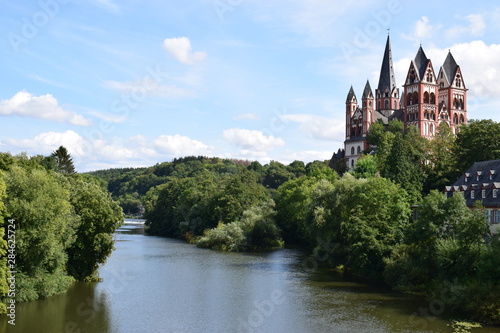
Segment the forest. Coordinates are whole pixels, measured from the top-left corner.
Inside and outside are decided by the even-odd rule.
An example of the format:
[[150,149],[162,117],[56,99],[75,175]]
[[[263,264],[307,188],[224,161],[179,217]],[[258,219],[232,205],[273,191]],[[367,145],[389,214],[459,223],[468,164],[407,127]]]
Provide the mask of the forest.
[[[500,124],[490,120],[470,121],[455,136],[446,125],[441,125],[435,140],[429,141],[419,136],[413,127],[404,128],[403,123],[393,119],[388,125],[377,123],[372,125],[368,139],[376,151],[366,151],[353,170],[347,172],[344,161],[293,162],[287,165],[274,161],[264,165],[258,162],[199,156],[183,157],[149,167],[102,170],[78,175],[65,162],[65,154],[33,157],[1,155],[0,211],[6,225],[10,219],[16,219],[19,287],[26,291],[18,295],[20,300],[29,300],[63,291],[72,281],[97,279],[96,270],[113,249],[111,235],[122,219],[122,210],[127,215],[145,217],[148,234],[183,239],[199,247],[227,251],[265,251],[287,246],[299,246],[328,259],[324,262],[346,276],[388,286],[394,289],[440,299],[448,310],[479,321],[500,324],[500,241],[490,235],[482,207],[468,209],[462,196],[446,197],[442,192],[444,186],[450,185],[476,161],[500,159]],[[7,250],[5,241],[1,251],[4,268]],[[4,282],[8,270],[1,270],[0,281]],[[9,287],[2,283],[0,290],[3,296]]]

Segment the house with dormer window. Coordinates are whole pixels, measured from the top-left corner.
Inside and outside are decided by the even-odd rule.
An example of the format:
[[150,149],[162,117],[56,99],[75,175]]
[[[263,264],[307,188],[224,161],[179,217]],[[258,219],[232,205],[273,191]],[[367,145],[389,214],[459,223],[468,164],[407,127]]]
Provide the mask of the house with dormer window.
[[451,186],[445,186],[445,194],[449,197],[455,194],[455,192],[460,192],[464,197],[468,207],[474,207],[476,201],[480,201],[486,210],[486,218],[489,223],[492,234],[500,234],[500,175],[500,160],[491,160],[489,161],[477,162],[470,168]]

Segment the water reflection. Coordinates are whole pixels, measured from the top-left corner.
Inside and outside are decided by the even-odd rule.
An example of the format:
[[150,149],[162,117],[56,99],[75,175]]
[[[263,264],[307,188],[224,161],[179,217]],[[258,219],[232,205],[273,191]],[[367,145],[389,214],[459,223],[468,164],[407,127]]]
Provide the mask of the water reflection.
[[56,333],[77,332],[110,332],[109,321],[108,304],[105,294],[96,292],[96,283],[75,283],[66,293],[58,295],[42,300],[31,302],[17,304],[16,309],[16,317],[15,326],[8,324],[4,317],[1,322],[4,329],[3,332],[21,332],[25,333],[30,332],[52,332]]
[[[417,333],[451,332],[446,320],[412,315],[429,305],[425,300],[371,287],[364,284],[344,280],[328,268],[304,269],[308,257],[298,250],[285,249],[268,253],[229,253],[200,249],[181,241],[144,235],[143,225],[137,224],[126,224],[115,234],[116,250],[100,270],[103,283],[77,283],[67,293],[35,302],[18,304],[16,326],[6,326],[5,316],[0,319],[0,328],[7,328],[7,332],[115,332],[119,333],[138,332],[327,332]],[[480,333],[500,333],[500,328],[487,328],[473,331]]]

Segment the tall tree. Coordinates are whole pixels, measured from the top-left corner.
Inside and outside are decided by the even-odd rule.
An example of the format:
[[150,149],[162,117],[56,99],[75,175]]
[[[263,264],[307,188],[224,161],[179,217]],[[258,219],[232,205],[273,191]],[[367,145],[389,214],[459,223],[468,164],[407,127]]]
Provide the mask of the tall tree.
[[427,159],[428,163],[425,165],[425,169],[427,176],[426,182],[424,186],[424,191],[428,192],[433,189],[443,190],[444,186],[452,184],[457,177],[457,172],[456,159],[453,152],[455,143],[455,137],[450,128],[446,123],[443,122],[438,126],[438,130],[433,140],[428,142],[428,152]]
[[61,146],[50,155],[56,159],[58,168],[60,172],[67,174],[72,174],[76,173],[72,158],[68,151],[67,150],[64,146]]
[[500,123],[495,122],[492,120],[471,120],[468,125],[462,126],[459,133],[458,132],[454,153],[457,159],[460,172],[467,170],[475,162],[490,160],[500,159]]
[[123,220],[122,210],[117,203],[112,200],[110,195],[102,190],[97,184],[87,182],[79,178],[72,180],[72,184],[70,201],[76,214],[78,214],[81,222],[76,231],[76,241],[67,249],[68,257],[68,272],[74,277],[79,280],[95,280],[97,271],[98,265],[104,263],[113,250],[113,233]]

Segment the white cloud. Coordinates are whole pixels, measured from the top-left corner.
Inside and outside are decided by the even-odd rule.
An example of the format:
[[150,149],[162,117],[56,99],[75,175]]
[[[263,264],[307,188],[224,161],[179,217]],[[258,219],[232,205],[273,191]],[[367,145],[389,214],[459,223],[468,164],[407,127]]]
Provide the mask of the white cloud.
[[205,59],[207,55],[205,52],[193,52],[190,40],[186,37],[175,38],[165,39],[163,43],[163,48],[170,54],[180,62],[185,64],[192,65]]
[[166,98],[183,98],[192,97],[196,94],[192,90],[181,88],[175,85],[164,85],[160,84],[154,80],[140,80],[138,81],[105,81],[104,86],[109,89],[136,96],[135,100],[141,101],[148,96],[156,96]]
[[228,129],[223,131],[223,137],[229,142],[242,147],[244,150],[261,151],[267,151],[285,145],[285,143],[283,139],[265,135],[261,131],[255,130],[250,130],[235,128],[233,129]]
[[464,19],[468,22],[467,26],[460,25],[456,25],[447,30],[446,29],[446,34],[449,38],[453,38],[462,37],[465,35],[470,35],[475,37],[483,35],[486,25],[485,20],[485,16],[480,14],[472,14],[465,17]]
[[402,35],[406,38],[413,41],[417,44],[421,43],[426,40],[432,39],[437,33],[441,29],[441,25],[434,25],[430,24],[428,17],[424,16],[415,23],[413,30],[412,35]]
[[311,162],[317,160],[322,161],[326,160],[330,160],[333,154],[333,151],[317,151],[309,150],[307,151],[286,151],[286,155],[279,159],[281,163],[289,164],[296,160],[302,161],[306,163]]
[[258,120],[258,118],[256,114],[254,113],[246,113],[242,114],[239,114],[233,117],[236,120]]
[[35,96],[25,91],[20,91],[8,100],[0,100],[0,114],[5,116],[14,115],[36,118],[61,122],[66,122],[75,125],[82,126],[86,126],[90,125],[90,121],[86,119],[82,116],[72,111],[66,110],[59,106],[57,99],[50,94],[39,96]]
[[193,155],[207,155],[212,154],[214,147],[206,145],[200,141],[191,139],[189,137],[178,135],[162,135],[152,142],[160,152],[166,153],[170,156],[174,157]]
[[177,157],[193,155],[209,155],[213,153],[214,147],[207,145],[200,141],[179,135],[162,135],[150,141],[142,135],[138,135],[125,139],[114,138],[108,141],[100,139],[96,140],[91,140],[73,131],[69,130],[65,132],[44,132],[31,139],[7,139],[0,141],[1,149],[15,153],[25,151],[30,155],[42,154],[46,156],[63,144],[73,157],[78,171],[95,170],[100,167],[141,166],[152,165],[160,161],[165,161]]
[[3,144],[8,147],[26,151],[30,154],[40,154],[47,155],[62,145],[65,146],[72,155],[82,155],[83,151],[82,149],[84,141],[83,137],[71,130],[68,130],[64,132],[45,132],[38,135],[32,139],[24,139],[20,140],[12,139],[7,139],[3,140]]
[[126,119],[127,118],[123,115],[120,115],[105,113],[97,111],[89,111],[89,115],[90,114],[98,118],[108,122],[115,123],[123,123]]
[[307,114],[287,114],[280,117],[285,121],[292,122],[300,124],[299,129],[313,139],[324,140],[332,140],[343,141],[345,133],[345,122],[337,119],[326,118],[324,117]]

